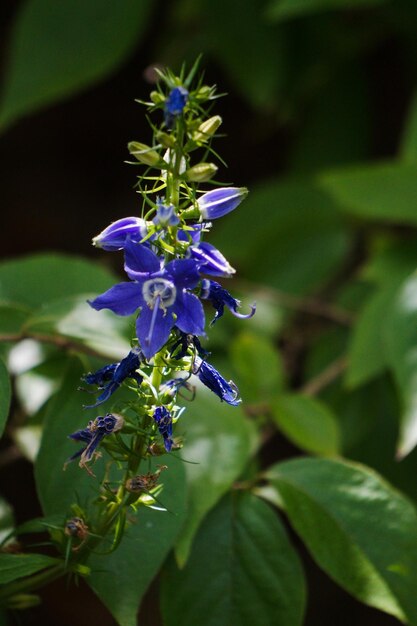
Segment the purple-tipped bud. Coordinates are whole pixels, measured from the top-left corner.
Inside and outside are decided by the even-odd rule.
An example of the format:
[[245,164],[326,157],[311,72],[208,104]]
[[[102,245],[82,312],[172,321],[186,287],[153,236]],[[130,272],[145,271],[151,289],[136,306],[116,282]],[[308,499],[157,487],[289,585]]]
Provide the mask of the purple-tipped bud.
[[227,188],[221,188],[212,190],[202,195],[197,201],[198,206],[200,210],[201,215],[204,220],[216,219],[223,216],[232,211],[239,205],[246,196],[249,191],[243,187],[241,188],[229,187]]
[[101,248],[107,251],[114,251],[123,249],[128,238],[134,243],[140,242],[147,234],[147,228],[145,220],[133,216],[120,219],[112,223],[93,239],[93,245]]
[[214,276],[222,276],[227,277],[232,276],[235,272],[235,270],[229,263],[219,250],[212,245],[206,242],[201,242],[198,246],[190,247],[190,253],[191,257],[200,262],[200,272],[203,273]]

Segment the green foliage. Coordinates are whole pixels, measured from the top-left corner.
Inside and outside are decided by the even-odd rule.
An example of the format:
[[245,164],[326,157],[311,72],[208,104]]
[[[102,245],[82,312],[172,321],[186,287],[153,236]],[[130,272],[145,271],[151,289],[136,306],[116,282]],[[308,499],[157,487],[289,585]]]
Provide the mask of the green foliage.
[[0,111],[0,126],[6,126],[20,117],[86,88],[114,71],[133,50],[140,36],[144,31],[151,4],[150,0],[120,0],[116,2],[101,2],[99,6],[93,0],[62,0],[58,3],[48,0],[30,0],[23,4],[15,23],[10,53],[10,59]]
[[417,624],[417,611],[413,591],[417,582],[414,564],[417,557],[417,514],[410,502],[366,467],[341,461],[310,459],[300,459],[277,464],[268,471],[268,478],[282,500],[282,505],[292,525],[305,543],[316,562],[337,582],[361,601],[378,608],[410,624]]
[[379,4],[387,0],[272,0],[269,8],[268,15],[272,18],[278,20],[283,20],[295,17],[301,17],[318,12],[327,10],[348,9],[360,9]]
[[162,610],[166,626],[190,626],[197,623],[202,626],[242,626],[279,624],[283,626],[301,626],[305,604],[305,585],[301,565],[281,523],[268,506],[250,494],[235,493],[222,500],[206,519],[199,531],[189,560],[183,571],[179,571],[172,559],[164,573],[162,591]]
[[40,554],[8,554],[4,553],[0,555],[0,584],[4,585],[10,582],[23,577],[28,576],[44,569],[57,564],[58,560],[49,556]]
[[198,528],[205,516],[227,491],[244,470],[255,442],[255,432],[253,427],[240,410],[220,402],[218,398],[203,389],[199,388],[197,397],[192,405],[193,418],[186,421],[184,436],[185,446],[183,454],[188,488],[188,502],[187,515],[175,546],[176,557],[179,564],[183,566],[188,557],[193,539]]
[[6,422],[8,416],[11,398],[11,388],[8,371],[4,363],[0,359],[0,435],[3,433]]

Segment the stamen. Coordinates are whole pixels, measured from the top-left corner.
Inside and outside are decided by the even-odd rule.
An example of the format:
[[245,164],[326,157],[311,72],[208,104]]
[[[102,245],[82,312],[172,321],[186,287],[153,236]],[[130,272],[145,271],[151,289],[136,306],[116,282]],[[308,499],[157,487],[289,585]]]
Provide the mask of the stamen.
[[161,297],[160,295],[156,295],[155,301],[152,314],[151,322],[149,330],[149,333],[146,339],[146,345],[150,345],[155,325],[157,313],[158,312],[160,303]]

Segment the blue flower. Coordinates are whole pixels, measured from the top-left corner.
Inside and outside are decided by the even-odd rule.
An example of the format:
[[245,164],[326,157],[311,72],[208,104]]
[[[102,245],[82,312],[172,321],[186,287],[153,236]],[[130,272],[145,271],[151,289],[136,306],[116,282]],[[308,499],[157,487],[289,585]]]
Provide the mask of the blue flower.
[[227,188],[220,188],[209,191],[198,198],[197,202],[201,215],[204,220],[209,220],[216,219],[225,215],[234,210],[242,201],[246,196],[249,191],[245,188],[225,187]]
[[[181,359],[188,354],[188,350],[190,346],[194,346],[196,350],[198,355],[206,357],[210,355],[202,346],[197,336],[192,335],[180,332],[180,335],[176,342],[171,346],[170,352],[171,356],[177,360]],[[177,352],[178,347],[181,349]]]
[[186,88],[180,86],[172,89],[169,95],[166,100],[164,114],[165,112],[165,122],[168,128],[171,128],[174,118],[181,114],[188,100],[189,94]]
[[172,434],[173,432],[172,416],[165,406],[156,407],[154,412],[153,417],[158,427],[159,432],[162,436],[164,441],[164,446],[167,452],[170,452],[173,444]]
[[203,279],[201,283],[201,289],[200,298],[209,300],[216,310],[215,316],[209,325],[213,325],[223,314],[225,305],[230,310],[235,317],[246,319],[250,318],[255,314],[256,308],[256,304],[251,305],[251,312],[247,314],[240,314],[237,310],[240,305],[240,301],[234,298],[226,289],[222,288],[220,284],[214,281],[206,279]]
[[99,310],[107,308],[120,315],[129,315],[141,308],[136,324],[137,335],[141,345],[141,349],[147,359],[151,358],[166,342],[174,325],[184,332],[194,335],[203,335],[205,321],[203,308],[198,298],[186,290],[196,287],[200,279],[197,262],[192,259],[173,260],[164,266],[160,258],[150,249],[142,245],[136,245],[128,241],[125,247],[125,269],[132,282],[119,283],[89,303],[94,309]]
[[239,392],[237,386],[231,381],[227,382],[216,369],[198,356],[196,356],[193,365],[193,374],[197,375],[201,382],[217,395],[221,400],[233,406],[238,405],[241,401],[239,397]]
[[186,230],[182,229],[178,231],[177,236],[180,241],[189,241],[191,245],[187,252],[189,256],[199,262],[200,272],[214,276],[230,277],[235,273],[235,269],[230,264],[220,251],[211,244],[201,241],[202,232],[204,228],[208,228],[211,224],[195,224]]
[[175,226],[179,224],[180,220],[176,214],[174,206],[172,205],[167,206],[163,204],[161,200],[157,199],[157,213],[153,221],[154,225],[159,225],[163,227],[170,226]]
[[134,348],[127,356],[118,363],[114,363],[106,366],[93,373],[88,374],[82,379],[89,384],[96,384],[98,388],[104,390],[102,394],[98,396],[97,401],[92,405],[85,406],[82,408],[94,408],[107,400],[118,388],[126,378],[133,378],[140,385],[143,379],[143,377],[135,371],[140,367],[141,359],[140,349]]
[[93,245],[101,248],[107,251],[114,251],[123,249],[128,238],[132,241],[136,243],[140,242],[147,234],[147,226],[145,220],[137,217],[127,217],[118,220],[112,223],[93,239]]
[[87,462],[91,460],[96,449],[101,441],[104,437],[122,429],[125,421],[121,415],[113,414],[108,414],[105,416],[100,416],[95,419],[90,421],[87,427],[69,435],[69,438],[87,444],[85,447],[79,450],[67,460],[66,464],[80,457],[79,467],[84,467]]

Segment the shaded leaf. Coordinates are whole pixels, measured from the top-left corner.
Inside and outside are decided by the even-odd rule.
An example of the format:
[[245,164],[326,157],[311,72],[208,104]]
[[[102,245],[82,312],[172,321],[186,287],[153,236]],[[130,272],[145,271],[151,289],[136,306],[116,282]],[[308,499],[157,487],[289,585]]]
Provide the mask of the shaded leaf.
[[338,424],[332,410],[322,402],[314,398],[304,395],[289,394],[277,397],[272,403],[272,416],[279,429],[287,436],[289,440],[302,450],[319,455],[333,455],[338,453],[340,448],[340,440]]
[[5,365],[0,358],[0,436],[3,432],[6,424],[10,406],[11,398],[11,387],[9,375],[8,371]]
[[123,0],[97,3],[90,0],[60,0],[59,4],[52,0],[27,0],[18,13],[11,37],[10,62],[3,91],[3,97],[0,112],[0,125],[5,126],[23,115],[30,113],[85,88],[101,79],[116,69],[133,50],[144,30],[151,5],[150,0]]
[[6,584],[23,577],[28,576],[48,567],[58,564],[60,560],[41,554],[12,554],[0,553],[0,584]]
[[178,539],[175,549],[178,562],[183,565],[187,559],[195,533],[204,517],[226,492],[243,471],[249,459],[255,438],[254,428],[239,407],[231,407],[206,390],[198,389],[196,399],[190,406],[183,422],[185,446],[183,453],[184,459],[192,463],[185,463],[188,489],[188,507],[187,516]]
[[208,516],[198,532],[189,561],[183,571],[178,571],[173,560],[164,574],[162,588],[162,610],[166,626],[252,626],[268,626],[275,624],[281,626],[301,626],[305,604],[305,583],[300,562],[279,519],[267,505],[248,493],[235,493],[224,498]]
[[334,580],[362,602],[386,612],[407,623],[417,624],[417,608],[414,591],[417,584],[417,514],[410,502],[375,473],[364,466],[342,461],[304,458],[276,464],[267,473],[267,478],[278,491],[291,524],[303,540],[318,565]]
[[268,10],[268,16],[276,20],[283,20],[317,13],[323,11],[329,10],[352,9],[356,9],[365,8],[380,4],[387,0],[272,0]]
[[320,187],[330,195],[340,209],[361,218],[417,225],[417,213],[415,209],[415,200],[417,193],[417,165],[413,163],[403,163],[393,162],[365,164],[327,172],[319,176]]

